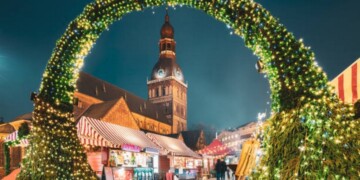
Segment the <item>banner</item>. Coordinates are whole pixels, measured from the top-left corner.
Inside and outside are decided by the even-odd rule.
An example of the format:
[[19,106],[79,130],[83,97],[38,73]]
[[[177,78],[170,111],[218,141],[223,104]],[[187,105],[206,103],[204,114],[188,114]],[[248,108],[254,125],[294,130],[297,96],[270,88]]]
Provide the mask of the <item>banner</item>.
[[335,92],[338,96],[340,100],[341,100],[345,103],[354,103],[359,99],[360,95],[360,84],[360,72],[359,74],[360,68],[359,66],[360,58],[348,67],[340,74],[330,82],[331,85],[335,87]]

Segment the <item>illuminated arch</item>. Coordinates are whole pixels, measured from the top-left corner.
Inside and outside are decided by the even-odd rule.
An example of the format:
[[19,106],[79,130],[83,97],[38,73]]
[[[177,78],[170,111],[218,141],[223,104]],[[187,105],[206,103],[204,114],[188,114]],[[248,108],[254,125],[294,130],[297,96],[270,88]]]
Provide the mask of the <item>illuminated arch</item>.
[[[314,53],[299,40],[299,42],[282,24],[260,5],[250,0],[103,0],[97,0],[85,7],[84,11],[74,20],[70,23],[63,36],[56,42],[56,46],[46,68],[38,94],[34,99],[35,104],[33,126],[30,139],[31,143],[26,159],[23,163],[20,178],[27,179],[59,178],[70,179],[89,177],[94,178],[93,174],[87,164],[85,155],[77,137],[74,117],[72,109],[73,105],[73,96],[79,72],[85,58],[102,32],[108,28],[112,23],[121,19],[123,15],[150,7],[165,5],[182,5],[194,8],[205,12],[216,19],[227,24],[234,29],[234,33],[243,38],[247,47],[253,50],[254,54],[263,62],[270,84],[273,116],[269,121],[269,128],[264,140],[266,149],[263,162],[255,175],[264,178],[287,178],[296,176],[309,178],[337,175],[346,176],[343,172],[336,170],[336,166],[324,163],[331,156],[340,154],[332,149],[327,152],[323,149],[340,148],[344,145],[338,141],[344,133],[334,133],[332,128],[344,126],[350,126],[353,121],[344,121],[352,118],[351,108],[342,105],[332,93],[327,83],[327,78],[324,72],[315,63]],[[346,125],[337,125],[341,119]],[[286,150],[288,143],[293,146]],[[295,166],[289,165],[295,162]]]

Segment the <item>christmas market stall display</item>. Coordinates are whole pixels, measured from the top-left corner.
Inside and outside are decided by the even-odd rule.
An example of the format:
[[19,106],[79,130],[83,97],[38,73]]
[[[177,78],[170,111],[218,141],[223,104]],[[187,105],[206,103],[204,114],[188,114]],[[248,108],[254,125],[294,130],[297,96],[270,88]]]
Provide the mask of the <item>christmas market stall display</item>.
[[162,171],[161,173],[163,176],[166,172],[168,176],[169,174],[173,173],[181,179],[192,179],[196,178],[198,173],[202,166],[202,161],[201,156],[186,146],[184,142],[178,139],[173,138],[161,135],[150,133],[145,134],[160,148],[160,162],[159,166]]
[[10,171],[20,167],[20,164],[21,160],[25,155],[26,148],[29,144],[28,137],[30,130],[29,124],[25,122],[20,125],[19,129],[9,134],[5,137],[4,143],[2,143],[2,147],[4,158],[4,165],[5,175],[9,175]]
[[132,129],[109,123],[86,117],[82,117],[77,125],[78,129],[78,136],[87,151],[88,159],[90,166],[97,174],[102,176],[107,179],[121,180],[134,179],[154,179],[155,173],[159,173],[158,160],[159,149],[142,131]]
[[227,147],[221,142],[217,139],[214,139],[210,144],[203,149],[198,151],[198,153],[202,155],[204,164],[203,167],[203,174],[205,175],[210,174],[210,171],[213,170],[217,159],[219,159],[223,158],[227,155],[231,154],[232,152],[232,150]]

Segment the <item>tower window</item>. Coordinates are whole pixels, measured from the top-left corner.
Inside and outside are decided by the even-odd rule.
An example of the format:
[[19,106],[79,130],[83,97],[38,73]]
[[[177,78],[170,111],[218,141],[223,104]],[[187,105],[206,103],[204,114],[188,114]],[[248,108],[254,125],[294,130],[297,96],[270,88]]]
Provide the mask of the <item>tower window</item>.
[[156,98],[157,97],[159,97],[159,91],[158,87],[155,91]]
[[165,50],[166,48],[166,44],[162,44],[162,50]]
[[162,95],[165,96],[166,94],[166,90],[164,85],[162,88]]
[[170,50],[170,43],[168,43],[166,44],[167,48],[165,49]]

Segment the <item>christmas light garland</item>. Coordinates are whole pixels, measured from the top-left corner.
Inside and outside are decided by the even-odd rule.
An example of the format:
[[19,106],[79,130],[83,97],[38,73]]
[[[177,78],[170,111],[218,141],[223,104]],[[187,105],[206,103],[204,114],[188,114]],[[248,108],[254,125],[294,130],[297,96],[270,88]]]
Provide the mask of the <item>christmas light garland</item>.
[[247,45],[261,60],[264,64],[271,88],[272,110],[275,114],[270,120],[268,130],[264,137],[264,157],[260,166],[254,174],[255,178],[272,179],[288,179],[295,178],[304,179],[351,178],[359,176],[359,120],[353,120],[353,111],[351,107],[342,104],[332,92],[325,74],[320,67],[316,65],[314,53],[300,40],[296,40],[293,34],[289,33],[282,24],[260,5],[250,0],[102,0],[98,0],[86,6],[83,12],[69,25],[64,34],[58,41],[44,73],[39,93],[34,99],[33,127],[29,138],[30,144],[26,159],[23,163],[19,179],[96,179],[94,174],[87,163],[84,149],[77,138],[73,108],[73,94],[76,89],[75,84],[84,60],[103,31],[125,14],[135,11],[139,11],[149,7],[167,5],[173,6],[177,5],[186,6],[201,10],[232,28],[234,33],[242,37]]

